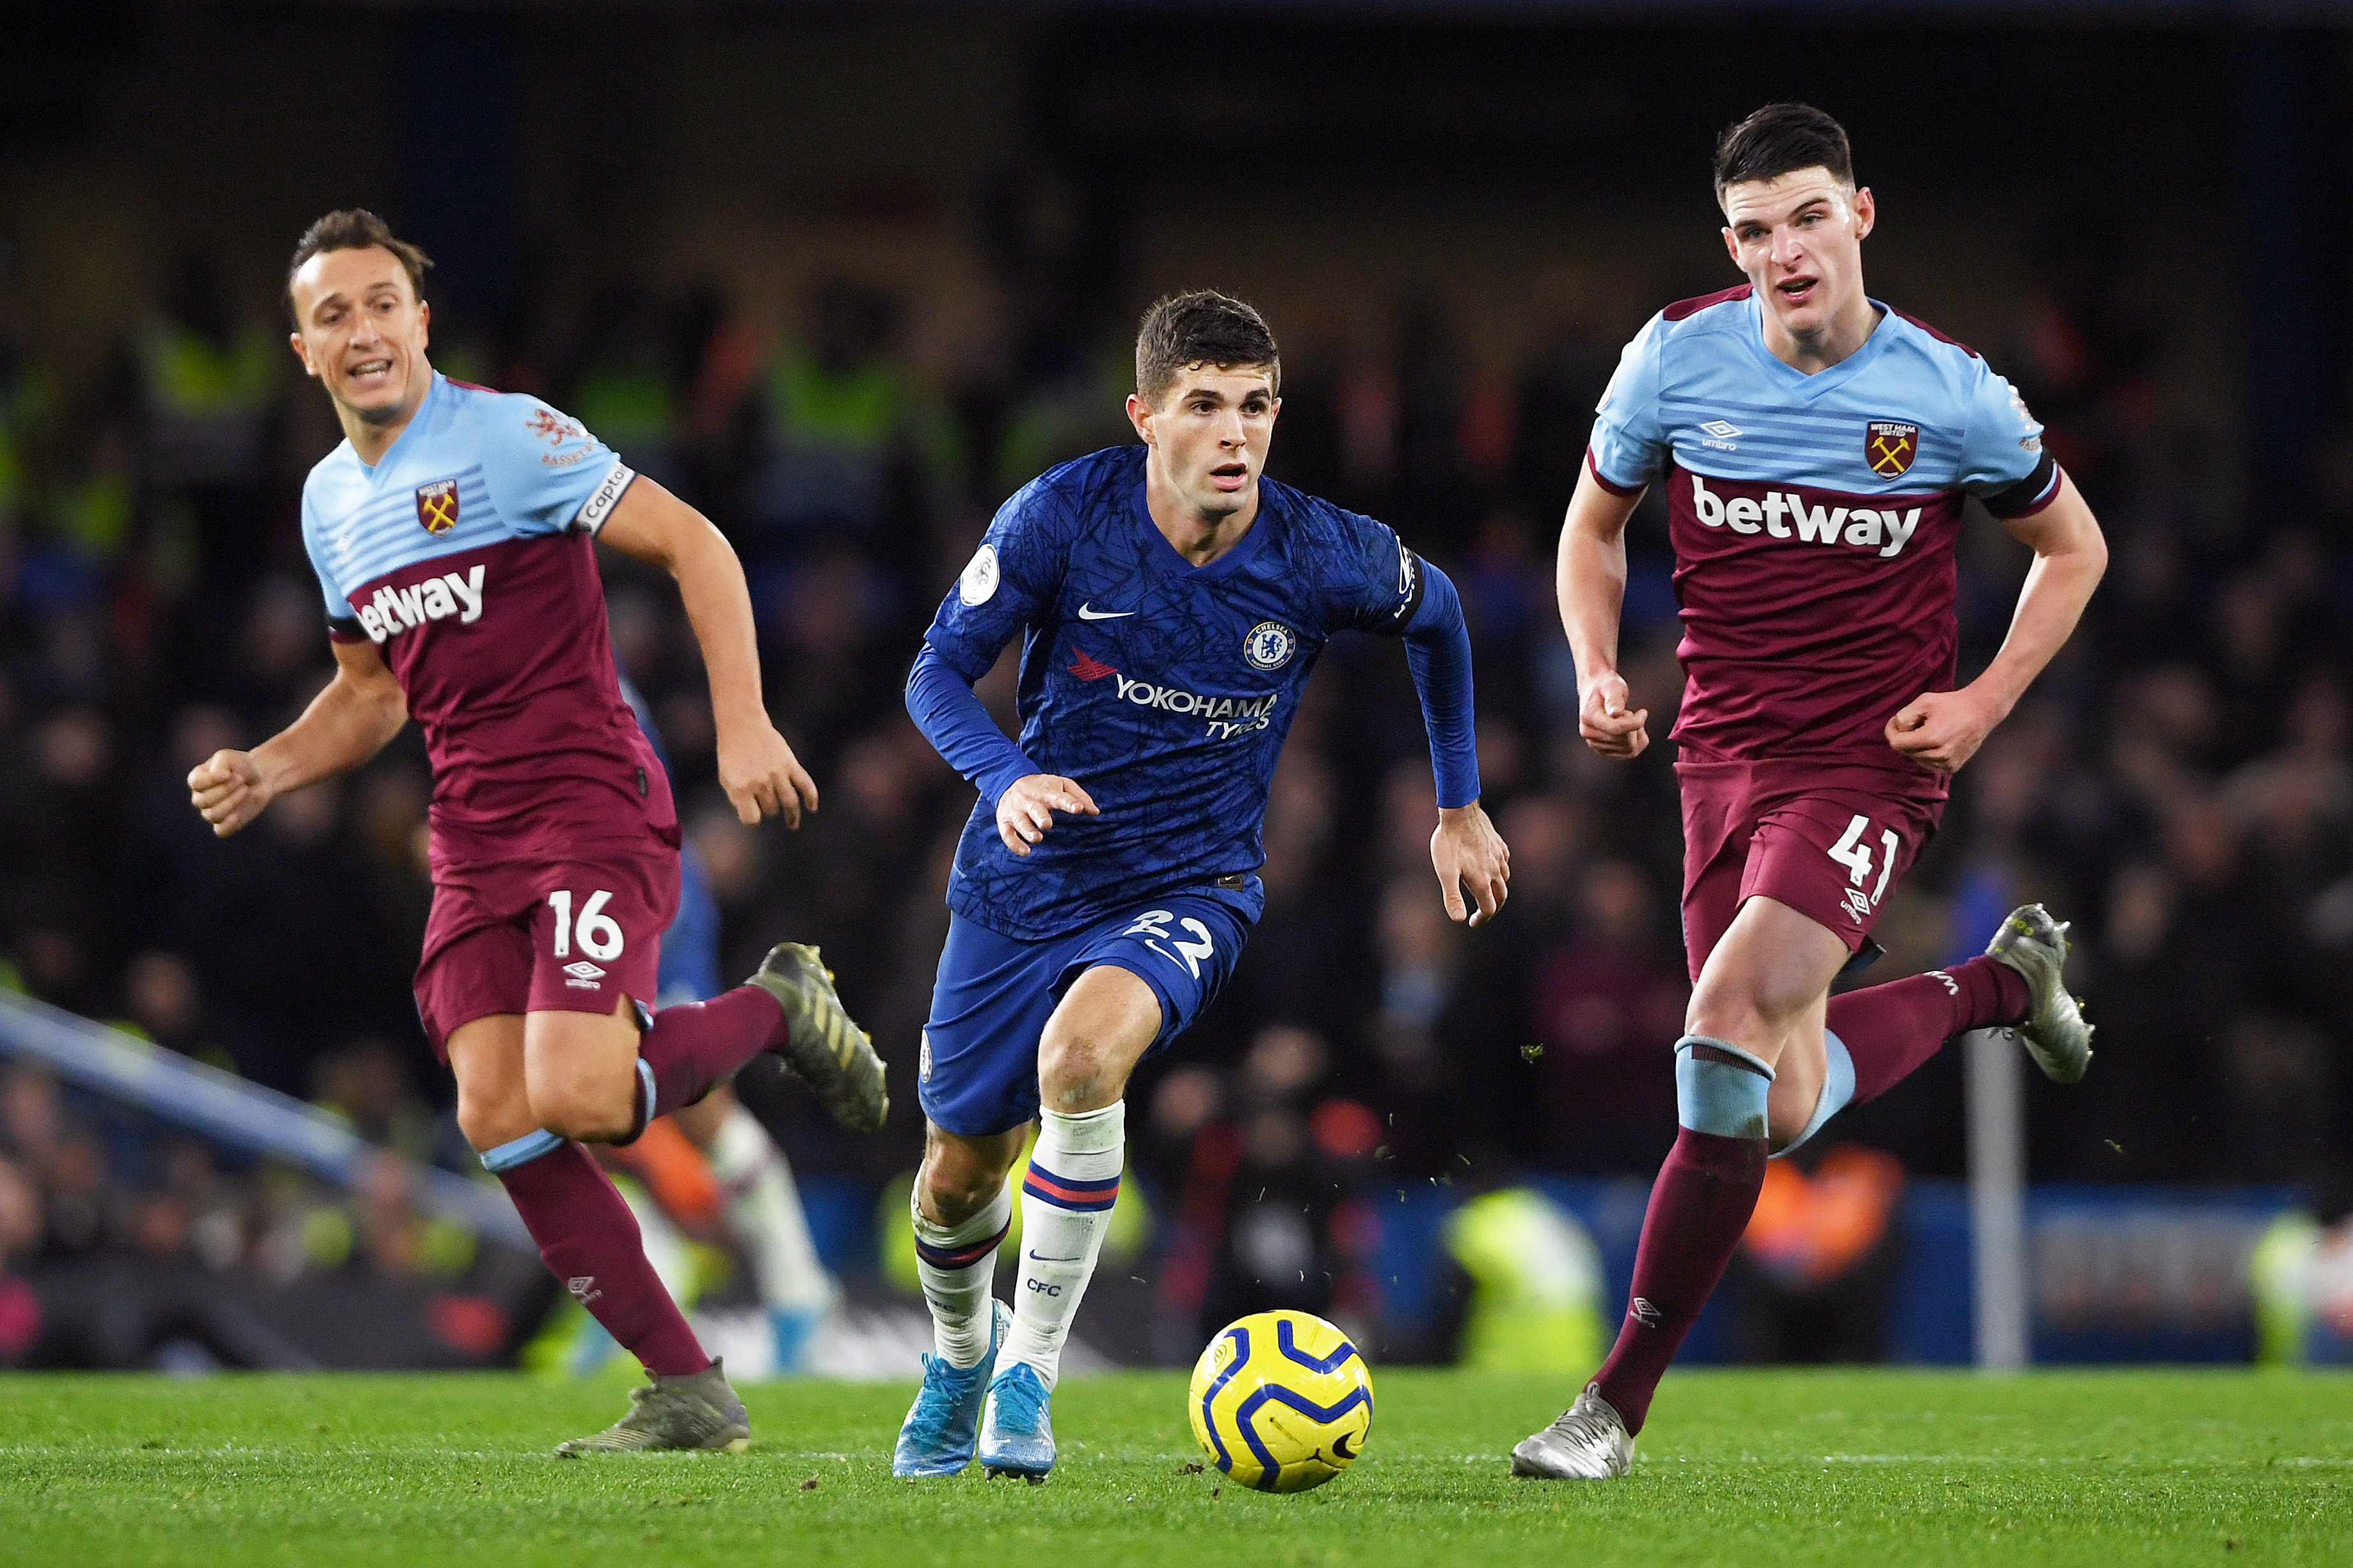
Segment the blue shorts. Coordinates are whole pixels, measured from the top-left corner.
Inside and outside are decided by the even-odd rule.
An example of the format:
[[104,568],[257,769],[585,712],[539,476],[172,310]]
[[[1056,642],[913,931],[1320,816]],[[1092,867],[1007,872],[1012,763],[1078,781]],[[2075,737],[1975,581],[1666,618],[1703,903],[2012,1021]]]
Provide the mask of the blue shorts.
[[1028,1124],[1039,1110],[1038,1056],[1043,1028],[1067,989],[1088,967],[1123,968],[1146,982],[1161,1003],[1162,1025],[1146,1055],[1164,1048],[1196,1020],[1230,976],[1250,927],[1240,912],[1218,898],[1180,893],[1148,900],[1135,910],[1062,937],[1033,942],[1008,938],[952,912],[920,1055],[919,1100],[928,1119],[944,1131],[969,1137],[987,1136]]

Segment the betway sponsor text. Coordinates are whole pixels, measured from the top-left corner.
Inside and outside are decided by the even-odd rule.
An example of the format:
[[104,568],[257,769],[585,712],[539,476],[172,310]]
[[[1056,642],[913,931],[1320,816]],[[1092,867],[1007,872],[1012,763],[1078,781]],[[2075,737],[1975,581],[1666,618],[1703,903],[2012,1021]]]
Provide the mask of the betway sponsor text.
[[1799,492],[1767,489],[1760,500],[1740,495],[1724,496],[1710,491],[1704,476],[1691,474],[1693,514],[1703,526],[1804,542],[1872,550],[1882,559],[1892,559],[1902,552],[1919,526],[1924,510],[1916,505],[1907,510],[1810,504]]

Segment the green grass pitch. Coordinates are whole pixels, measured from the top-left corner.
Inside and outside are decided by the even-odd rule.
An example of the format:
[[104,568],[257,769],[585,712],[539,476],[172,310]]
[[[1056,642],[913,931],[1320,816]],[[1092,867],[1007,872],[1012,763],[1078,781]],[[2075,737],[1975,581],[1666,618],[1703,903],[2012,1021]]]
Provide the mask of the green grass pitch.
[[1332,1485],[1295,1498],[1260,1496],[1197,1470],[1179,1373],[1136,1373],[1066,1383],[1055,1400],[1061,1465],[1043,1488],[965,1478],[913,1485],[889,1477],[888,1453],[911,1388],[801,1383],[745,1389],[756,1441],[750,1454],[556,1461],[547,1448],[619,1413],[616,1388],[504,1376],[27,1377],[0,1378],[0,1562],[70,1568],[194,1564],[527,1568],[531,1565],[858,1563],[1118,1568],[1132,1564],[2064,1564],[2353,1563],[2353,1384],[2341,1375],[2119,1373],[2009,1379],[1873,1372],[1682,1373],[1669,1378],[1630,1479],[1603,1485],[1514,1482],[1504,1458],[1516,1438],[1557,1413],[1575,1390],[1560,1379],[1376,1369],[1377,1415],[1364,1458]]

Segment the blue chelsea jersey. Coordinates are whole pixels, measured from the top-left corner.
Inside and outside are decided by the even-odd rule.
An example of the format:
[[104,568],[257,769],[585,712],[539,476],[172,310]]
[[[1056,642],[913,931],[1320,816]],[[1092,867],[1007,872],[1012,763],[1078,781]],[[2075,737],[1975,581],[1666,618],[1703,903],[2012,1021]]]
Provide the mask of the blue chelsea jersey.
[[[1011,637],[1021,637],[1018,747],[977,780],[982,794],[961,837],[947,900],[956,912],[1010,937],[1037,941],[1071,932],[1165,892],[1198,889],[1229,900],[1253,921],[1261,910],[1262,820],[1278,754],[1317,656],[1335,631],[1403,632],[1420,604],[1425,569],[1390,528],[1271,480],[1261,480],[1258,518],[1235,547],[1204,567],[1188,564],[1152,521],[1145,503],[1144,447],[1112,448],[1050,470],[1007,501],[926,635],[926,651],[968,684],[987,673]],[[1069,776],[1089,792],[1101,816],[1063,816],[1025,859],[1012,855],[996,831],[995,806],[1005,787],[1029,772]]]

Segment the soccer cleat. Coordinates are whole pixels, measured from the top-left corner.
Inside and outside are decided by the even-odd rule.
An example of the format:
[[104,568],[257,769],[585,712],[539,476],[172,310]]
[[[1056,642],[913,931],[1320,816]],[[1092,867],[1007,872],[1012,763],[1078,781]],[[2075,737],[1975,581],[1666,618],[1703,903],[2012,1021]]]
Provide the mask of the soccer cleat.
[[2013,1029],[2046,1076],[2060,1083],[2073,1083],[2084,1078],[2091,1055],[2092,1026],[2084,1020],[2080,1004],[2065,988],[2063,971],[2068,952],[2068,923],[2056,921],[2040,903],[2019,907],[2005,920],[1986,950],[1988,955],[2021,974],[2029,985],[2032,1001],[2028,1018]]
[[1012,1310],[1001,1301],[992,1301],[992,1341],[981,1361],[967,1368],[958,1368],[934,1353],[923,1356],[923,1380],[901,1431],[894,1452],[892,1472],[896,1477],[924,1478],[959,1474],[974,1458],[978,1422],[993,1375],[997,1354],[1012,1323]]
[[693,1374],[650,1374],[651,1385],[629,1389],[630,1411],[605,1432],[559,1444],[554,1452],[560,1458],[578,1458],[592,1454],[677,1450],[742,1452],[751,1445],[745,1408],[727,1383],[719,1360],[708,1367]]
[[1512,1455],[1512,1472],[1515,1477],[1569,1479],[1601,1479],[1621,1478],[1629,1474],[1633,1461],[1633,1441],[1617,1411],[1599,1394],[1598,1384],[1589,1383],[1575,1402],[1556,1422],[1515,1446]]
[[986,1413],[980,1433],[978,1456],[989,1478],[1014,1476],[1036,1485],[1044,1482],[1057,1458],[1049,1412],[1050,1393],[1032,1366],[1016,1362],[998,1373],[989,1384]]
[[883,1065],[866,1033],[848,1016],[816,947],[788,942],[776,945],[748,984],[762,987],[778,999],[787,1024],[786,1039],[774,1049],[790,1070],[807,1083],[826,1110],[846,1129],[868,1133],[881,1127],[889,1106]]

